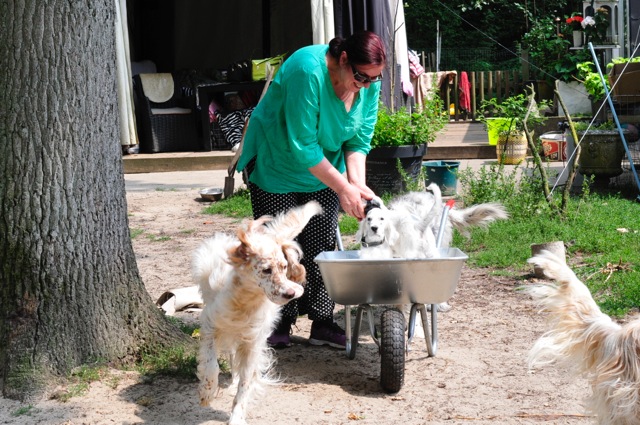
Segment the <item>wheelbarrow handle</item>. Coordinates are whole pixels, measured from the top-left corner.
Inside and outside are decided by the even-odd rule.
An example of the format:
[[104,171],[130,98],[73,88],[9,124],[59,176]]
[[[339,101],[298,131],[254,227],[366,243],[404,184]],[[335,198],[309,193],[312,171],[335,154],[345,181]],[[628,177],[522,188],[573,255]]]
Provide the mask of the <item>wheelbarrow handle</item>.
[[344,248],[341,236],[339,225],[336,228],[336,240],[337,246],[339,251],[344,251]]
[[442,214],[441,219],[438,235],[436,242],[436,247],[439,248],[441,247],[442,240],[444,236],[448,214],[450,209],[452,209],[456,201],[452,199],[445,203],[444,209]]

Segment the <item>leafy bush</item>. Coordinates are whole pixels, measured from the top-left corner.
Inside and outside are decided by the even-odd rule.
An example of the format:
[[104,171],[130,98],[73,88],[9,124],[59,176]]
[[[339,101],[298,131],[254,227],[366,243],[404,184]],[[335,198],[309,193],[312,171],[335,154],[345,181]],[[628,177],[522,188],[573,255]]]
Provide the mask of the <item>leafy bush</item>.
[[430,143],[434,141],[438,132],[442,130],[448,121],[448,117],[443,109],[443,103],[439,96],[433,93],[433,97],[425,99],[423,110],[420,112],[415,111],[410,112],[405,108],[401,108],[396,111],[392,111],[381,103],[379,108],[377,121],[371,143],[371,147],[415,145],[426,143]]
[[[512,120],[507,128],[522,131],[524,128],[524,121],[530,106],[527,95],[522,93],[508,97],[501,101],[496,98],[485,99],[481,102],[479,110],[479,120],[485,122],[487,117],[502,117]],[[527,125],[530,129],[534,126],[544,123],[546,119],[541,111],[550,105],[550,101],[544,100],[538,104],[530,105],[534,109],[527,118]]]

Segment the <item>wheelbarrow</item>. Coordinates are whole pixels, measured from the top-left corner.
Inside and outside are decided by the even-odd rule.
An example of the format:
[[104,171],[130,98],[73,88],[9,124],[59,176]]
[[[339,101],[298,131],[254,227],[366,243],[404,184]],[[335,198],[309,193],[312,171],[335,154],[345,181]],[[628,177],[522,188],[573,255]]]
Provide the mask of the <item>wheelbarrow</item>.
[[[453,205],[453,201],[448,201],[444,208],[437,241],[438,256],[427,259],[408,259],[402,258],[380,259],[362,259],[358,250],[344,250],[339,230],[337,229],[338,251],[324,251],[314,259],[318,265],[328,294],[336,303],[344,306],[346,346],[346,353],[349,359],[355,359],[363,315],[366,312],[372,338],[377,345],[381,356],[381,369],[380,382],[384,392],[393,393],[400,391],[404,381],[405,358],[414,335],[417,312],[420,312],[429,357],[436,356],[438,345],[437,317],[438,313],[437,304],[445,302],[454,294],[464,263],[469,257],[457,248],[440,248],[449,210]],[[377,334],[372,305],[384,305],[380,320],[380,338]],[[400,304],[411,304],[408,326],[403,313],[395,306]],[[352,329],[351,307],[357,305],[355,323]],[[430,325],[426,305],[430,305]],[[405,330],[408,335],[405,342]]]

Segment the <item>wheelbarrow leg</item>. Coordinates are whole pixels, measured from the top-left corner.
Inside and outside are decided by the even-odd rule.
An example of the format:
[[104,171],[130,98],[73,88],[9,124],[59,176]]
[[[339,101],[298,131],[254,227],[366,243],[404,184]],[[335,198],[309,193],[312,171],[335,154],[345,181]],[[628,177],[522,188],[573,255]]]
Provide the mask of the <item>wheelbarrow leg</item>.
[[438,342],[437,319],[437,304],[431,304],[431,331],[429,331],[429,323],[428,323],[426,307],[424,304],[414,304],[412,307],[412,315],[413,313],[413,309],[417,309],[420,313],[425,336],[426,345],[429,357],[432,357],[436,355]]
[[345,304],[345,328],[346,350],[347,355],[350,360],[355,358],[359,335],[363,314],[366,309],[367,305],[361,305],[357,308],[355,324],[352,331],[351,322],[351,306]]

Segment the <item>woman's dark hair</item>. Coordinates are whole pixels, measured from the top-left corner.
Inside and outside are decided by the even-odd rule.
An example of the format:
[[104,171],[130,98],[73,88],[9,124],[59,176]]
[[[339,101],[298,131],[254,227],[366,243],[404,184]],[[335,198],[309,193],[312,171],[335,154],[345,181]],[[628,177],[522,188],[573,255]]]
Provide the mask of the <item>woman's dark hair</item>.
[[344,50],[347,54],[349,63],[356,65],[382,65],[386,64],[386,56],[384,44],[381,38],[373,32],[367,31],[359,31],[349,36],[345,39],[338,37],[331,40],[329,44],[329,51],[332,57],[338,59]]

